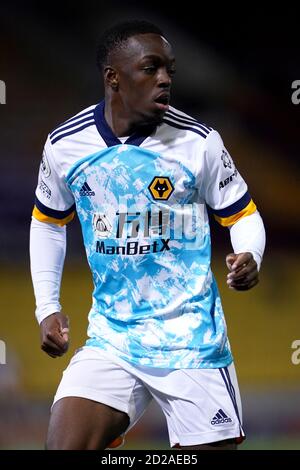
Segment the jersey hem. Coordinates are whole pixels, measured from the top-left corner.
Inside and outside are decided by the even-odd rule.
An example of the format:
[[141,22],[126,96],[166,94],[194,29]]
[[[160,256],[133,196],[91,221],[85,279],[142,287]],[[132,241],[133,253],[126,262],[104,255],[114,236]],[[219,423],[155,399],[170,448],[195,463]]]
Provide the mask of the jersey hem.
[[233,361],[233,357],[231,352],[225,356],[221,359],[215,360],[203,360],[196,365],[190,364],[186,366],[178,365],[178,367],[172,366],[165,361],[161,361],[155,360],[150,364],[144,364],[138,361],[133,357],[129,358],[122,353],[118,354],[117,349],[110,347],[112,348],[107,349],[97,344],[97,339],[88,339],[85,344],[85,347],[94,347],[98,349],[102,352],[108,354],[111,358],[112,356],[118,360],[125,361],[126,363],[131,364],[135,366],[148,368],[167,369],[173,370],[186,369],[214,369],[226,367],[230,365]]

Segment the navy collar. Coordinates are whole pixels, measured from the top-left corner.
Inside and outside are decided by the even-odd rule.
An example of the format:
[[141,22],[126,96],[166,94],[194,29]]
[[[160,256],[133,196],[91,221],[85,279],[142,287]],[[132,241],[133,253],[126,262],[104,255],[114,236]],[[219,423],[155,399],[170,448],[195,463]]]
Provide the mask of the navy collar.
[[[99,133],[105,142],[108,147],[116,145],[122,145],[122,142],[116,136],[108,125],[104,115],[105,101],[103,100],[95,107],[94,112],[94,116],[97,129]],[[125,143],[137,146],[140,146],[143,141],[149,136],[153,133],[156,127],[155,125],[145,126],[142,130],[139,130],[133,134],[127,139]]]

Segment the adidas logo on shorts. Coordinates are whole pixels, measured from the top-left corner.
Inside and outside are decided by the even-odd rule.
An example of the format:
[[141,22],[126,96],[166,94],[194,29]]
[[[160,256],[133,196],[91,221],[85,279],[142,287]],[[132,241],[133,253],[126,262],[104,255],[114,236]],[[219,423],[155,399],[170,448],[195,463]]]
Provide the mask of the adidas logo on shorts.
[[212,425],[218,425],[226,423],[231,423],[232,421],[232,419],[226,415],[224,411],[221,409],[218,410],[218,411],[212,419],[211,422]]

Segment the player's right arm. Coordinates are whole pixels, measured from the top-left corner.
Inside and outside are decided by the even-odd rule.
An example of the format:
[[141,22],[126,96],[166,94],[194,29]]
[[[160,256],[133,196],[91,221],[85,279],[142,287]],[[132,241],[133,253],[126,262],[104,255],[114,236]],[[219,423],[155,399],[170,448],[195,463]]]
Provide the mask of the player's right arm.
[[64,176],[55,158],[49,138],[46,143],[41,164],[30,231],[30,252],[31,272],[36,302],[36,316],[41,328],[41,348],[52,357],[60,356],[68,350],[68,319],[61,311],[61,306],[59,301],[61,280],[66,250],[66,224],[74,217],[75,209],[73,196],[65,182]]

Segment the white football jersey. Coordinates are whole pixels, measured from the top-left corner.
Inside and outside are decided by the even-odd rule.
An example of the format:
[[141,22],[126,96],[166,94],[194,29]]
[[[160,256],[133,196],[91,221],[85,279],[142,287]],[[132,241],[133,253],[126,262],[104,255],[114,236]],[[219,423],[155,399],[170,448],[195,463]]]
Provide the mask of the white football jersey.
[[210,233],[206,205],[211,208],[217,220],[224,226],[233,224],[241,218],[254,212],[256,208],[247,190],[247,186],[237,170],[219,135],[216,131],[185,114],[171,107],[164,117],[162,124],[156,127],[149,126],[132,135],[123,143],[113,134],[104,117],[104,101],[97,105],[89,107],[56,128],[47,139],[41,164],[33,214],[38,220],[63,225],[70,221],[76,211],[80,221],[88,260],[94,280],[93,304],[89,316],[88,345],[96,346],[135,364],[163,368],[215,368],[228,366],[232,360],[219,293],[210,267],[211,249]]

